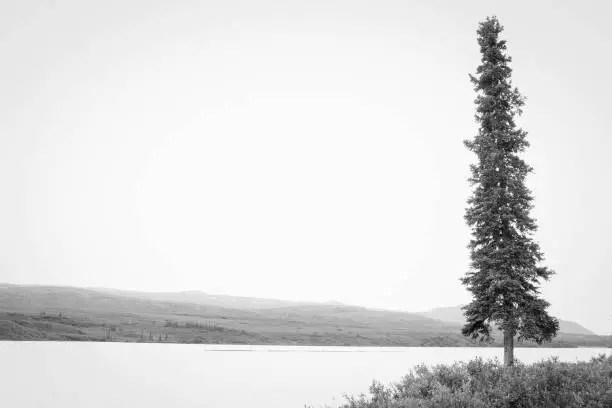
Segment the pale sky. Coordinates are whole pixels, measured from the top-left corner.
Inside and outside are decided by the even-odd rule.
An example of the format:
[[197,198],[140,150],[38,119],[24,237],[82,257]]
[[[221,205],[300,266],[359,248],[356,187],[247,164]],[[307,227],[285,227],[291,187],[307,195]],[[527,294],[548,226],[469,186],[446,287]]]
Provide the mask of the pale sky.
[[536,170],[527,180],[535,195],[534,215],[540,228],[535,237],[557,275],[542,287],[554,316],[574,320],[601,334],[612,334],[612,205],[611,78],[612,10],[606,1],[328,1],[2,1],[0,12],[0,282],[105,287],[152,291],[202,290],[209,293],[320,301],[333,300],[366,306],[414,311],[466,303],[470,296],[458,280],[467,271],[469,231],[462,217],[470,190],[468,165],[476,159],[461,143],[475,134],[474,93],[468,77],[481,61],[475,33],[478,22],[495,13],[505,27],[515,84],[528,98],[520,123],[528,132],[531,145],[524,159]]

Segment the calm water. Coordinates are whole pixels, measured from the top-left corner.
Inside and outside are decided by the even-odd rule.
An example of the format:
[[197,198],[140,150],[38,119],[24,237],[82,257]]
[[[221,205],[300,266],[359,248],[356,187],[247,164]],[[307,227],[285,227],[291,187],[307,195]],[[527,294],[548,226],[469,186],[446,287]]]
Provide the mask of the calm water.
[[[501,358],[503,350],[499,348],[378,348],[247,346],[103,343],[19,342],[0,342],[0,389],[3,407],[58,407],[67,408],[96,407],[105,408],[136,407],[159,408],[224,407],[301,408],[306,404],[335,406],[343,401],[342,394],[365,392],[373,379],[386,383],[397,381],[419,362],[430,364],[470,359],[476,356]],[[516,357],[523,362],[534,362],[550,356],[556,356],[565,361],[586,360],[600,353],[610,354],[612,349],[577,348],[573,349],[516,349]]]

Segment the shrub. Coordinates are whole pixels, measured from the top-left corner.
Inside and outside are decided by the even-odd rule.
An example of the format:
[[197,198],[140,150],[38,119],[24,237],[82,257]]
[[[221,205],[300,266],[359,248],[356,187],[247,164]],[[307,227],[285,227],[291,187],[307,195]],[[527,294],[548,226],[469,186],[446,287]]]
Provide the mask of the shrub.
[[424,365],[418,366],[398,383],[386,386],[374,381],[369,390],[369,395],[348,396],[343,408],[487,408],[572,407],[612,408],[612,356],[600,355],[587,362],[569,363],[560,362],[554,358],[530,365],[525,365],[518,362],[514,367],[506,368],[497,360],[485,361],[479,358],[465,363],[457,363],[450,365],[439,365],[429,368]]

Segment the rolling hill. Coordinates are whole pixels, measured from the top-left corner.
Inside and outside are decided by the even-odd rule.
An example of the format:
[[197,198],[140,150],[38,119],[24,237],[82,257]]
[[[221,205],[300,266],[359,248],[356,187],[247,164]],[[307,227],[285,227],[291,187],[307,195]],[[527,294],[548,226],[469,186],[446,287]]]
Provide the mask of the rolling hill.
[[[21,340],[64,340],[197,343],[363,346],[477,346],[482,345],[460,335],[461,324],[437,313],[423,314],[371,309],[334,303],[289,302],[278,300],[210,295],[200,292],[154,293],[120,291],[109,289],[89,289],[68,287],[0,285],[0,339]],[[612,343],[609,337],[565,333],[553,342],[552,346],[600,346]]]
[[[436,308],[419,314],[423,316],[428,317],[442,321],[445,321],[459,324],[463,324],[465,320],[460,306],[453,307],[446,307]],[[595,333],[575,322],[559,319],[559,329],[561,333],[588,335],[595,335]]]
[[161,292],[150,292],[128,291],[104,288],[88,288],[91,290],[108,294],[146,300],[162,301],[186,303],[191,303],[229,308],[252,310],[268,309],[289,306],[308,305],[333,304],[338,305],[337,302],[322,303],[291,301],[272,299],[249,297],[209,294],[199,291]]

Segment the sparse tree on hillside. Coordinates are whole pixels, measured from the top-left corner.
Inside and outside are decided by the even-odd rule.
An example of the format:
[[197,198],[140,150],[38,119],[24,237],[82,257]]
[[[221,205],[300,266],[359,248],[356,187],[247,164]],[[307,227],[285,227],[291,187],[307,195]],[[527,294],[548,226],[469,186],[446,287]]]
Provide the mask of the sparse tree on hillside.
[[539,265],[543,258],[539,245],[531,239],[536,229],[535,220],[529,216],[533,198],[525,183],[525,177],[533,170],[518,155],[528,147],[527,132],[516,126],[515,116],[520,115],[525,99],[511,83],[511,57],[506,54],[506,41],[498,38],[503,29],[495,16],[480,23],[477,36],[482,58],[475,76],[470,76],[476,92],[476,119],[479,126],[478,134],[471,140],[465,141],[466,147],[477,155],[478,163],[472,166],[470,181],[474,188],[464,217],[472,232],[470,244],[471,260],[470,269],[461,280],[473,295],[473,301],[463,308],[467,322],[462,331],[463,335],[484,340],[491,340],[491,323],[504,333],[504,363],[509,367],[514,361],[514,338],[541,343],[552,339],[558,331],[558,321],[547,314],[548,303],[539,296],[539,281],[548,279],[554,272]]

